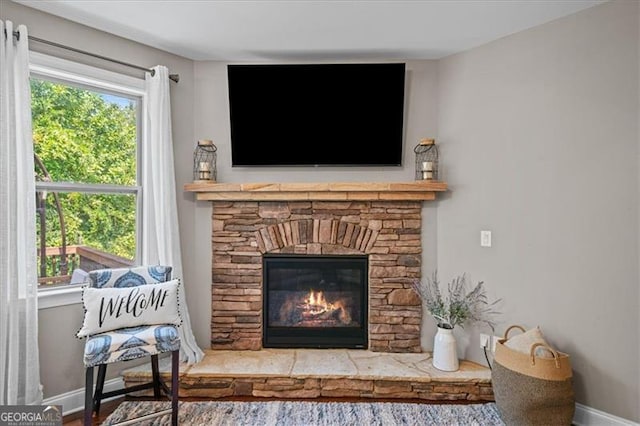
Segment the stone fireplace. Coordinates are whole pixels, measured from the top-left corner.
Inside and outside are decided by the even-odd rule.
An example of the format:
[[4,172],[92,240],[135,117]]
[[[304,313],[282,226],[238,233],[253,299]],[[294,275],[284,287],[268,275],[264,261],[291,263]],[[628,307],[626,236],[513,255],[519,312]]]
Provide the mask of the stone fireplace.
[[[197,193],[197,200],[213,202],[212,240],[213,257],[212,288],[211,346],[200,363],[181,369],[179,393],[182,397],[351,398],[413,399],[459,401],[493,401],[490,369],[464,359],[458,372],[441,372],[433,367],[430,352],[420,353],[421,301],[411,289],[412,281],[421,277],[421,211],[423,202],[434,200],[436,193],[448,190],[445,182],[418,181],[400,183],[194,183],[185,185],[185,190]],[[349,328],[362,327],[359,344],[369,350],[325,348],[328,339],[336,339]],[[153,372],[141,365],[124,374],[128,386],[149,381]],[[304,341],[276,341],[281,337],[275,332],[276,348],[271,348],[270,329],[304,329],[297,337]],[[299,349],[284,349],[279,346],[303,346]],[[304,339],[316,339],[306,348]]]
[[[213,201],[212,251],[213,255],[211,341],[211,349],[258,350],[266,345],[281,347],[287,346],[278,335],[285,321],[294,322],[285,327],[301,329],[298,317],[306,316],[307,331],[293,330],[298,340],[291,343],[290,347],[304,347],[308,332],[316,333],[320,328],[320,336],[309,347],[328,347],[331,337],[342,338],[346,328],[353,329],[358,322],[365,327],[362,338],[347,336],[349,342],[341,347],[360,347],[379,352],[420,352],[421,301],[410,288],[413,281],[420,278],[421,264],[421,201],[355,201]],[[322,273],[312,269],[297,274],[310,275],[299,284],[294,274],[285,275],[276,287],[279,297],[285,297],[286,290],[290,292],[288,301],[278,300],[278,312],[266,317],[264,286],[265,261],[276,258],[281,260],[283,255],[307,265],[317,259],[364,259],[367,288],[359,293],[349,286],[354,279],[353,272],[331,273],[332,265]],[[362,296],[364,305],[360,310],[351,306],[357,293]],[[320,293],[330,307],[323,313],[318,309]],[[265,330],[278,329],[275,334],[264,340]],[[320,326],[312,322],[325,318],[328,322]],[[310,280],[318,280],[317,288],[309,284]],[[353,318],[367,314],[359,321]],[[287,307],[294,312],[285,313]]]

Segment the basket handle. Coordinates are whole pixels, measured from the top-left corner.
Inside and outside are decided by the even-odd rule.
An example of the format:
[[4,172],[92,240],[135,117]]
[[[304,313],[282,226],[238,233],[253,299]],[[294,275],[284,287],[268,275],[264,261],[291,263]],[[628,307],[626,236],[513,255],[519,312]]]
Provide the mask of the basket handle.
[[523,327],[519,325],[513,325],[506,329],[504,336],[504,339],[508,339],[508,335],[511,330],[515,328],[520,329],[524,334],[525,330],[524,327]]
[[534,343],[531,347],[530,355],[531,359],[531,364],[535,366],[535,352],[536,348],[540,347],[544,347],[544,348],[549,350],[553,355],[555,363],[556,368],[560,368],[559,360],[559,356],[556,350],[545,344],[540,342],[536,342],[538,343]]

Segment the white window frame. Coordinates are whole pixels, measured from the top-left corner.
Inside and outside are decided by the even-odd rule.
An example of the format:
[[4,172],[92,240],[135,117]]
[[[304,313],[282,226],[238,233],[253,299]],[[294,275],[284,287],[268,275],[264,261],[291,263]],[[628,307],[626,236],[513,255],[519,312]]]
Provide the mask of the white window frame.
[[[35,52],[30,52],[30,72],[33,77],[79,85],[90,90],[94,89],[131,97],[135,97],[140,99],[137,117],[137,131],[138,135],[136,167],[137,171],[137,185],[133,186],[96,184],[83,184],[63,182],[36,182],[36,190],[80,192],[87,193],[136,194],[136,256],[134,262],[141,258],[142,246],[142,202],[143,190],[141,185],[144,156],[142,150],[145,133],[144,117],[146,116],[146,104],[145,83],[144,79],[132,77],[83,64]],[[38,289],[38,309],[43,309],[66,305],[81,303],[82,284]]]

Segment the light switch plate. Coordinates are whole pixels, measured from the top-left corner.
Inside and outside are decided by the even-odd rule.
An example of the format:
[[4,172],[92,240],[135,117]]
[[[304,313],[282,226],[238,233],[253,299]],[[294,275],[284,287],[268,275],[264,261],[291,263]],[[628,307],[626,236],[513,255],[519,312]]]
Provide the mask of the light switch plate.
[[492,245],[492,238],[491,231],[486,230],[482,230],[481,233],[480,239],[480,243],[482,247],[491,247]]

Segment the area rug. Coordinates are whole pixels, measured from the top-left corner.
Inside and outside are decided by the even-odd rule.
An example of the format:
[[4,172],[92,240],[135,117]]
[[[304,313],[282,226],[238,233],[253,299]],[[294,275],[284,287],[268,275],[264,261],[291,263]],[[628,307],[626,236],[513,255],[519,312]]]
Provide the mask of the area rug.
[[[477,426],[504,425],[495,403],[471,404],[443,404],[376,402],[356,402],[352,403],[336,402],[280,401],[262,401],[250,402],[228,401],[209,401],[205,402],[181,402],[179,406],[179,425],[262,426],[330,426],[355,425],[380,426],[411,425]],[[110,425],[164,409],[170,408],[170,402],[142,401],[125,401],[108,417],[102,425]],[[170,415],[164,415],[137,424],[148,426],[159,426],[170,425]]]

